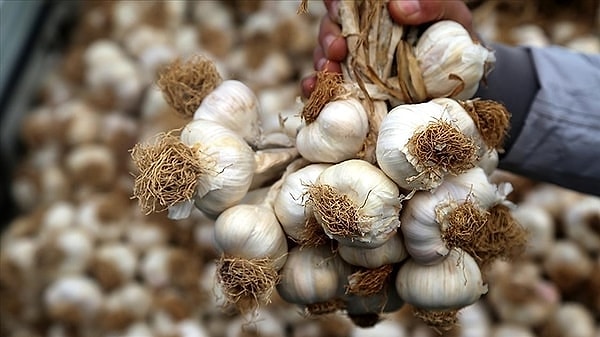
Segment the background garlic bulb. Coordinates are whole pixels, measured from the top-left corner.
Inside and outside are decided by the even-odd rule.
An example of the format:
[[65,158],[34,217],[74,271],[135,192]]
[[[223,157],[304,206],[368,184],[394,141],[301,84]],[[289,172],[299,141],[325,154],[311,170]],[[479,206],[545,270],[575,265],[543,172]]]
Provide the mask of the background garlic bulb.
[[358,153],[362,148],[369,130],[369,123],[366,111],[360,102],[357,99],[351,98],[334,101],[327,103],[319,113],[317,118],[312,122],[303,126],[298,132],[296,140],[296,146],[301,156],[313,162],[337,163],[347,159],[356,158]]
[[473,40],[468,31],[461,25],[455,21],[443,20],[435,23],[428,27],[419,38],[414,50],[415,55],[419,63],[426,89],[429,97],[453,97],[459,99],[468,99],[472,97],[478,88],[480,82],[493,65],[495,58],[493,53],[478,42]]
[[357,159],[352,159],[334,165],[324,170],[319,176],[313,185],[308,188],[309,197],[307,202],[313,210],[316,218],[329,237],[349,246],[373,248],[383,245],[396,232],[399,225],[398,214],[401,207],[402,196],[397,186],[380,170],[375,166],[365,161]]
[[396,278],[396,287],[400,296],[407,302],[419,308],[430,310],[440,310],[459,309],[473,303],[487,292],[488,288],[482,278],[481,272],[474,258],[460,249],[452,249],[446,258],[440,264],[427,266],[418,263],[412,259],[407,260],[401,267]]

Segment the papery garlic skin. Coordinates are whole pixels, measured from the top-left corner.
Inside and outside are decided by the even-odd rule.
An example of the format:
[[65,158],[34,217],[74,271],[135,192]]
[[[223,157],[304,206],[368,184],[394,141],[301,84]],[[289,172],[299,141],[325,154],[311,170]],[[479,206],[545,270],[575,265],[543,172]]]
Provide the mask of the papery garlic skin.
[[330,164],[310,164],[292,173],[285,177],[280,190],[274,202],[273,206],[275,214],[287,236],[299,243],[302,239],[302,233],[307,219],[313,215],[311,210],[305,207],[307,186],[315,182],[318,176],[327,168],[331,166]]
[[366,110],[358,100],[353,98],[349,98],[330,102],[323,107],[316,120],[309,124],[302,127],[297,134],[296,142],[296,146],[301,156],[312,162],[337,163],[350,158],[355,158],[363,146],[369,129],[369,123]]
[[374,248],[363,248],[348,246],[341,244],[338,247],[338,252],[342,259],[352,265],[359,266],[372,269],[380,267],[386,264],[391,264],[403,261],[403,260],[409,256],[403,242],[402,236],[399,233],[394,235],[381,246]]
[[195,148],[200,160],[212,161],[215,165],[211,170],[199,178],[195,198],[195,204],[197,208],[211,215],[215,215],[239,202],[246,194],[251,184],[256,165],[253,151],[244,140],[234,132],[214,122],[205,120],[192,120],[182,131],[180,136],[182,143]]
[[280,271],[281,279],[277,286],[277,290],[280,296],[287,302],[303,305],[324,302],[340,296],[344,294],[344,286],[347,277],[350,273],[350,266],[346,263],[337,255],[333,253],[328,245],[314,247],[303,247],[297,246],[291,249],[288,255],[286,263]]
[[261,205],[251,205],[241,204],[232,207],[221,213],[215,222],[215,241],[218,249],[227,255],[241,258],[250,259],[270,258],[276,270],[280,269],[286,261],[288,248],[284,232],[281,228],[277,219],[271,208]]
[[347,236],[332,233],[323,217],[315,207],[319,205],[312,205],[317,220],[321,225],[328,236],[345,245],[357,247],[374,248],[383,245],[390,237],[396,233],[399,226],[398,213],[402,207],[400,191],[397,185],[391,180],[377,167],[363,160],[352,159],[334,165],[324,170],[315,181],[315,186],[321,185],[333,187],[339,195],[343,195],[349,198],[357,209],[357,219],[348,219],[351,225],[356,224],[359,228],[360,234]]
[[401,266],[396,279],[396,288],[400,296],[407,302],[419,308],[429,310],[445,310],[458,309],[470,305],[479,299],[481,295],[487,293],[487,286],[483,281],[481,272],[474,258],[460,249],[455,248],[451,250],[446,258],[440,264],[429,266],[420,264],[413,259],[409,260]]
[[[490,183],[483,169],[475,167],[457,176],[449,176],[442,184],[432,191],[418,191],[411,199],[407,201],[400,215],[401,230],[404,237],[405,247],[413,259],[419,263],[427,265],[439,263],[449,253],[450,249],[442,239],[442,225],[439,221],[441,207],[449,206],[454,201],[458,205],[470,200],[483,210],[487,210],[491,207],[504,201],[510,189],[510,185],[502,184],[498,186]],[[446,208],[445,213],[450,212],[451,208]]]
[[453,100],[449,100],[442,103],[432,101],[424,103],[399,105],[389,111],[381,123],[376,148],[376,154],[377,162],[383,171],[402,188],[409,190],[427,190],[437,187],[443,180],[447,173],[440,170],[429,173],[424,171],[428,168],[422,166],[419,161],[409,149],[409,140],[417,133],[426,129],[430,123],[441,122],[447,122],[454,126],[468,137],[478,132],[473,122],[466,112],[458,117],[458,111],[451,114],[449,110],[456,110],[448,103]]
[[259,102],[257,97],[254,93],[248,86],[241,82],[236,80],[225,80],[218,85],[215,89],[206,96],[194,114],[194,119],[202,119],[216,122],[240,135],[246,141],[252,145],[258,145],[261,135],[259,113]]
[[[435,23],[426,29],[420,37],[415,47],[414,52],[420,67],[427,92],[429,97],[453,97],[459,99],[470,99],[478,89],[479,84],[495,61],[494,53],[477,42],[473,41],[468,31],[456,21],[443,20]],[[463,90],[455,91],[464,85]]]
[[44,303],[48,311],[60,315],[63,310],[68,310],[67,308],[73,308],[78,315],[81,315],[80,319],[91,319],[97,314],[103,303],[103,296],[99,286],[93,280],[83,276],[75,275],[71,276],[67,276],[57,279],[46,288],[44,294]]

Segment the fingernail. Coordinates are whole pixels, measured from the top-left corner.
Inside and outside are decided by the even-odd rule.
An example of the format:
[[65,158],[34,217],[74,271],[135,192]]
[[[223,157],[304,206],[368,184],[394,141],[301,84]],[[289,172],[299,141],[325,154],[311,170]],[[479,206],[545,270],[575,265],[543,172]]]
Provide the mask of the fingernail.
[[315,70],[323,70],[323,69],[327,62],[327,60],[326,58],[322,58],[318,60],[317,65],[317,69]]
[[393,5],[404,15],[406,16],[410,16],[420,11],[420,1],[418,0],[401,0],[399,1],[393,1]]
[[325,49],[325,50],[329,49],[336,38],[335,36],[331,35],[326,35],[324,39]]

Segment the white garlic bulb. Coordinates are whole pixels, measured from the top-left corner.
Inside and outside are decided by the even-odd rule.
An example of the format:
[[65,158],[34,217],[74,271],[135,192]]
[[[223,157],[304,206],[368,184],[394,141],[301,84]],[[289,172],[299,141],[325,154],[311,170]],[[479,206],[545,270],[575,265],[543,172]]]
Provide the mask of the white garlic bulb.
[[439,185],[447,174],[457,174],[476,165],[478,161],[478,154],[481,150],[480,141],[475,138],[477,131],[473,121],[463,109],[457,109],[452,100],[448,99],[442,105],[432,101],[425,103],[400,105],[392,109],[383,120],[380,126],[376,149],[376,156],[378,164],[385,173],[401,187],[405,189],[432,189]]
[[334,165],[324,170],[309,189],[309,198],[307,202],[312,208],[316,218],[328,236],[345,245],[358,247],[373,248],[383,245],[390,237],[396,233],[399,225],[398,213],[402,207],[401,202],[403,200],[397,185],[384,174],[380,169],[366,161],[358,159],[352,159]]
[[104,244],[96,249],[94,262],[95,266],[93,268],[97,278],[102,285],[109,288],[122,284],[132,279],[137,269],[138,261],[135,251],[129,245],[121,243],[114,242]]
[[145,283],[151,287],[156,288],[164,287],[170,284],[172,277],[170,274],[169,265],[171,250],[166,247],[168,246],[157,246],[151,248],[145,253],[140,262],[139,269],[141,276]]
[[332,252],[330,247],[326,245],[315,247],[304,247],[296,246],[289,251],[287,261],[280,272],[281,278],[277,288],[279,295],[287,302],[303,305],[315,304],[329,301],[343,295],[347,276],[350,274],[350,266],[346,263],[337,255]]
[[[133,155],[138,157],[138,166],[142,166],[143,170],[136,178],[134,193],[138,198],[141,206],[150,212],[160,206],[169,208],[169,217],[175,219],[187,218],[191,212],[194,204],[202,211],[210,215],[216,215],[240,201],[246,194],[251,184],[256,165],[254,153],[245,141],[234,132],[214,122],[206,120],[193,120],[185,126],[180,135],[181,143],[165,143],[156,145],[164,148],[163,152],[172,150],[171,155],[155,165],[146,156],[153,153],[148,148],[138,147],[134,148]],[[163,173],[172,172],[168,177],[156,176],[153,169]],[[184,194],[191,186],[196,188],[188,191],[191,195],[189,199]],[[182,163],[176,167],[171,165],[173,161]],[[163,201],[158,200],[157,193]],[[146,190],[150,186],[154,190]],[[160,141],[166,142],[166,138]],[[174,180],[173,175],[178,176]]]
[[46,288],[44,295],[44,303],[51,316],[55,317],[61,320],[72,320],[76,322],[82,322],[86,320],[93,319],[100,309],[104,299],[101,291],[99,287],[93,280],[81,275],[75,275],[71,276],[67,276],[57,279]]
[[564,225],[563,227],[567,237],[576,242],[584,249],[591,253],[596,253],[600,252],[600,197],[586,195],[578,202],[567,208],[563,216]]
[[548,278],[564,292],[571,292],[581,286],[583,282],[591,276],[594,266],[592,258],[578,245],[572,241],[563,239],[559,239],[554,244],[547,255],[544,257],[543,268]]
[[124,319],[122,318],[128,317],[132,320],[144,319],[151,309],[153,301],[151,292],[146,288],[139,284],[134,282],[130,282],[116,289],[107,295],[104,302],[102,310],[106,320],[110,320],[113,316],[117,316],[114,320]]
[[510,211],[512,215],[524,228],[528,233],[528,240],[525,252],[527,256],[538,258],[542,258],[548,254],[551,251],[555,241],[555,225],[554,221],[549,213],[541,207],[531,204],[521,203],[514,209]]
[[305,207],[305,203],[308,196],[306,193],[309,185],[314,183],[323,170],[331,166],[330,164],[310,164],[284,177],[280,190],[273,204],[274,211],[286,235],[296,242],[302,242],[306,234],[305,227],[307,221],[314,216],[311,209]]
[[303,126],[297,134],[296,143],[297,148],[302,157],[314,162],[337,163],[347,159],[356,158],[358,153],[362,148],[369,130],[369,124],[367,112],[358,99],[351,98],[328,102],[319,113],[318,117],[311,123]]
[[408,253],[405,248],[401,234],[397,233],[396,235],[392,235],[383,245],[375,248],[362,248],[349,246],[341,244],[338,247],[338,252],[341,258],[352,265],[359,266],[372,269],[380,267],[386,264],[391,264],[403,261],[404,259],[408,257]]
[[495,57],[493,53],[478,42],[473,40],[468,31],[460,24],[454,21],[443,20],[435,23],[428,27],[419,38],[414,50],[415,55],[418,61],[427,92],[429,97],[453,97],[459,99],[468,99],[472,97],[479,87],[479,83],[484,77],[495,61]]
[[241,82],[236,80],[225,80],[206,96],[194,114],[194,119],[201,119],[214,121],[231,130],[239,135],[250,144],[255,146],[259,144],[261,135],[259,113],[259,102],[257,97],[254,93],[248,86]]
[[219,215],[214,225],[215,229],[215,241],[218,249],[227,255],[247,259],[254,259],[269,258],[272,262],[275,269],[280,269],[286,261],[288,247],[285,235],[278,222],[273,211],[269,207],[261,205],[252,205],[240,204],[229,208]]
[[428,266],[417,263],[414,259],[410,259],[401,266],[396,279],[396,288],[401,298],[407,302],[419,308],[429,310],[441,310],[458,309],[472,304],[487,292],[487,286],[483,281],[481,272],[476,262],[471,256],[460,249],[452,249],[444,260],[440,264]]
[[565,302],[553,313],[542,330],[544,335],[553,336],[576,337],[596,337],[596,329],[594,316],[583,304],[575,302]]
[[495,205],[504,201],[510,189],[510,185],[504,184],[497,186],[489,182],[483,169],[475,167],[457,176],[450,176],[433,191],[419,191],[408,201],[400,215],[401,224],[400,228],[404,237],[405,247],[414,260],[422,264],[434,264],[440,262],[450,251],[452,247],[448,247],[442,235],[449,224],[447,217],[453,211],[464,205],[469,205],[465,202],[470,201],[475,208],[484,211]]

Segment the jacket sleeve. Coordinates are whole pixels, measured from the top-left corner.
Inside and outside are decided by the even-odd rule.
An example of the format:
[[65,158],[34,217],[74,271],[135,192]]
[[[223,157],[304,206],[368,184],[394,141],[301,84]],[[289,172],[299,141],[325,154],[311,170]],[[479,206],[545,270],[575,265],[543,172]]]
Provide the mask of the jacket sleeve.
[[586,54],[573,52],[561,47],[536,48],[532,47],[510,47],[497,44],[492,44],[497,60],[495,68],[487,78],[487,84],[478,90],[476,97],[495,100],[504,104],[511,113],[511,126],[500,162],[499,168],[537,180],[556,184],[570,189],[589,194],[600,195],[600,106],[597,102],[600,97],[600,54]]

